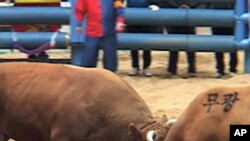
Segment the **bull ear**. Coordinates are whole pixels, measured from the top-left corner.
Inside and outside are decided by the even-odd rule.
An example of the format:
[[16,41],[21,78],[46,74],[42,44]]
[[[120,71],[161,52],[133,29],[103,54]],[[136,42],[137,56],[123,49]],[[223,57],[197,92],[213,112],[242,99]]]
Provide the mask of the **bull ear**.
[[161,123],[164,124],[168,121],[168,117],[164,114],[161,119]]
[[141,134],[139,130],[134,123],[130,123],[129,126],[129,133],[133,136],[137,138],[141,136]]

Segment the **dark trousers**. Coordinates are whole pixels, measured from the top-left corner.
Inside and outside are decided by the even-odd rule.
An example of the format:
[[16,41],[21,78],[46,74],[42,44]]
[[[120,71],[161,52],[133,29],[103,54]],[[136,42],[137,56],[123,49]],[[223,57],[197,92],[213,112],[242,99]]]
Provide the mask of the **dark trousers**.
[[[167,71],[171,73],[176,74],[177,72],[177,64],[179,56],[179,51],[170,51],[169,64]],[[167,27],[168,33],[173,34],[195,34],[195,28],[193,27],[186,27],[183,26],[179,27]],[[196,73],[195,60],[196,62],[195,53],[196,52],[191,52],[187,51],[186,54],[187,52],[188,68],[188,72],[191,73]]]
[[[216,62],[216,66],[217,72],[221,74],[225,74],[224,69],[225,69],[224,58],[224,54],[221,52],[217,52],[216,54],[215,52]],[[230,56],[229,67],[230,65],[229,71],[232,72],[236,73],[237,71],[236,67],[237,67],[238,60],[237,56],[237,52],[233,52],[229,54],[231,55]]]
[[[146,50],[144,50],[143,53],[143,69],[148,68],[151,64],[151,52]],[[132,63],[132,67],[134,68],[138,68],[138,69],[140,68],[139,63],[139,54],[138,50],[133,50],[131,51]]]
[[[178,73],[177,72],[177,64],[178,60],[179,56],[178,58],[179,54],[178,51],[170,51],[170,56],[169,61],[168,72],[170,72],[174,74]],[[188,65],[189,63],[188,68],[188,72],[191,73],[196,73],[195,62],[195,53],[193,52],[186,52],[187,55]]]
[[[225,71],[224,55],[224,53],[222,52],[216,52],[215,54],[216,62],[216,66],[217,72],[221,74],[225,74],[224,69]],[[236,50],[232,52],[230,52],[229,71],[232,72],[236,73],[237,71],[237,69],[236,68],[238,63],[237,50]],[[213,34],[220,35],[233,35],[233,28],[212,28],[213,32]]]
[[[158,26],[150,26],[134,25],[128,25],[126,29],[127,29],[126,33],[160,33],[162,32],[162,28]],[[151,64],[152,57],[151,56],[151,51],[149,50],[143,50],[143,69],[148,68]],[[131,51],[132,67],[134,68],[138,68],[138,69],[140,68],[139,61],[139,51],[134,49],[132,50]]]

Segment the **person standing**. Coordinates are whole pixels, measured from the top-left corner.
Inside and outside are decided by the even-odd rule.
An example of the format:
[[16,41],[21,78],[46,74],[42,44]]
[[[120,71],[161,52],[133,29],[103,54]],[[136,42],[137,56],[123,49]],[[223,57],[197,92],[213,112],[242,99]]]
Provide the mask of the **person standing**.
[[[167,8],[173,8],[186,9],[198,7],[199,3],[194,3],[187,1],[166,0],[154,0],[160,7]],[[179,51],[170,51],[169,61],[167,71],[166,77],[169,78],[171,78],[176,77],[177,73],[177,64],[179,56]],[[165,26],[165,29],[167,29],[167,33],[170,34],[195,34],[195,27],[183,26]],[[195,56],[195,52],[191,51],[186,51],[188,63],[188,76],[186,77],[195,77],[196,75],[196,69],[195,64],[196,60]]]
[[[162,32],[162,28],[158,27],[160,26],[144,25],[127,25],[126,30],[129,33],[158,33]],[[142,8],[148,7],[153,11],[159,10],[159,8],[156,4],[151,1],[153,0],[127,0],[127,7],[131,7]],[[131,51],[132,67],[131,71],[129,73],[130,76],[135,76],[140,74],[140,70],[139,59],[140,61],[139,53],[138,49],[132,49]],[[147,76],[148,77],[152,76],[151,69],[150,71],[151,59],[151,51],[149,50],[144,49],[143,52],[143,65],[142,70],[143,75]]]
[[[167,71],[167,77],[172,78],[170,77],[175,77],[177,74],[177,66],[179,55],[179,51],[170,51],[169,61]],[[196,70],[195,63],[196,61],[195,52],[191,51],[186,51],[186,53],[188,64],[188,73],[187,77],[195,77],[196,75]],[[178,26],[180,27],[175,26],[177,27],[170,27],[166,29],[168,29],[168,33],[179,34],[195,34],[195,29],[194,27]]]
[[116,31],[121,33],[124,29],[124,21],[125,23],[124,13],[123,0],[77,0],[75,11],[77,22],[78,26],[76,30],[79,32],[83,32],[82,25],[85,15],[87,20],[86,33],[86,41],[85,48],[82,53],[83,59],[82,67],[96,67],[98,55],[99,45],[103,44],[104,57],[103,62],[104,68],[114,72],[117,71],[118,64],[117,61],[117,52],[118,44],[116,35]]
[[[217,76],[215,77],[220,78],[222,78],[228,75],[225,73],[225,69],[224,54],[223,52],[216,52],[215,55],[216,62]],[[230,52],[230,53],[229,69],[230,75],[235,75],[237,73],[237,69],[238,59],[237,50]],[[230,28],[224,27],[226,28],[216,27],[212,27],[212,30],[213,34],[218,35],[234,35],[234,28]],[[212,7],[214,9],[234,9],[234,4],[212,4],[211,8]]]

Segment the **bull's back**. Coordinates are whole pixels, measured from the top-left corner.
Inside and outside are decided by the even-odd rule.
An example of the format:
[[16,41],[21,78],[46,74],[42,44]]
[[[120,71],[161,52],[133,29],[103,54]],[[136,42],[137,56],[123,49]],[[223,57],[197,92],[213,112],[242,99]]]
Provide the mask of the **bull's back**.
[[[151,113],[145,103],[140,97],[127,83],[111,72],[101,69],[86,69],[65,65],[44,64],[36,63],[5,63],[0,65],[0,73],[1,83],[0,90],[1,92],[0,99],[4,104],[5,114],[6,130],[15,136],[23,138],[27,131],[32,132],[42,140],[47,140],[51,137],[49,131],[57,124],[52,125],[56,120],[60,123],[67,124],[69,130],[75,127],[89,129],[88,134],[91,130],[95,131],[98,126],[110,126],[110,123],[119,122],[125,126],[125,122],[143,122],[148,119],[152,119]],[[33,138],[30,136],[24,140],[40,140],[37,138]],[[78,133],[83,136],[84,136],[84,133]],[[90,119],[94,123],[90,124]],[[79,121],[83,126],[79,126]],[[127,126],[123,128],[127,130]]]
[[211,140],[216,141],[224,141],[229,140],[229,124],[250,124],[250,117],[248,116],[250,113],[249,109],[250,105],[249,101],[250,97],[249,92],[250,94],[250,87],[244,87],[223,87],[211,89],[196,97],[180,117],[177,122],[170,131],[165,141],[201,141],[199,140],[207,141]]
[[0,88],[1,94],[0,96],[4,118],[2,117],[5,125],[4,129],[11,136],[21,140],[35,140],[40,141],[49,140],[50,136],[51,124],[58,116],[62,116],[65,114],[70,114],[70,109],[75,109],[82,99],[76,96],[81,95],[83,87],[80,87],[84,81],[78,80],[87,75],[88,71],[84,72],[75,68],[74,69],[63,65],[58,65],[35,63],[5,63],[0,65],[0,76],[1,84]]

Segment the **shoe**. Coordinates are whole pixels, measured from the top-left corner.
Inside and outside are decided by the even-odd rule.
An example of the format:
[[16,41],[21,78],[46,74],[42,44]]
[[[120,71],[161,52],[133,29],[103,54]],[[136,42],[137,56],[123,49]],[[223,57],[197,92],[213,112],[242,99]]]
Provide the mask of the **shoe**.
[[148,76],[146,77],[151,77],[152,75],[151,70],[148,68],[147,68],[143,70],[143,75]]
[[220,78],[225,79],[223,78],[228,78],[228,75],[225,73],[217,73],[215,77],[216,78]]
[[137,68],[132,68],[130,72],[127,74],[130,76],[135,76],[140,74],[139,71],[139,69]]
[[235,72],[231,72],[228,74],[232,77],[236,76],[238,74]]
[[167,77],[165,78],[174,79],[181,78],[175,74],[171,72],[167,72],[165,76]]
[[196,77],[196,73],[189,73],[185,75],[184,78],[191,78]]

